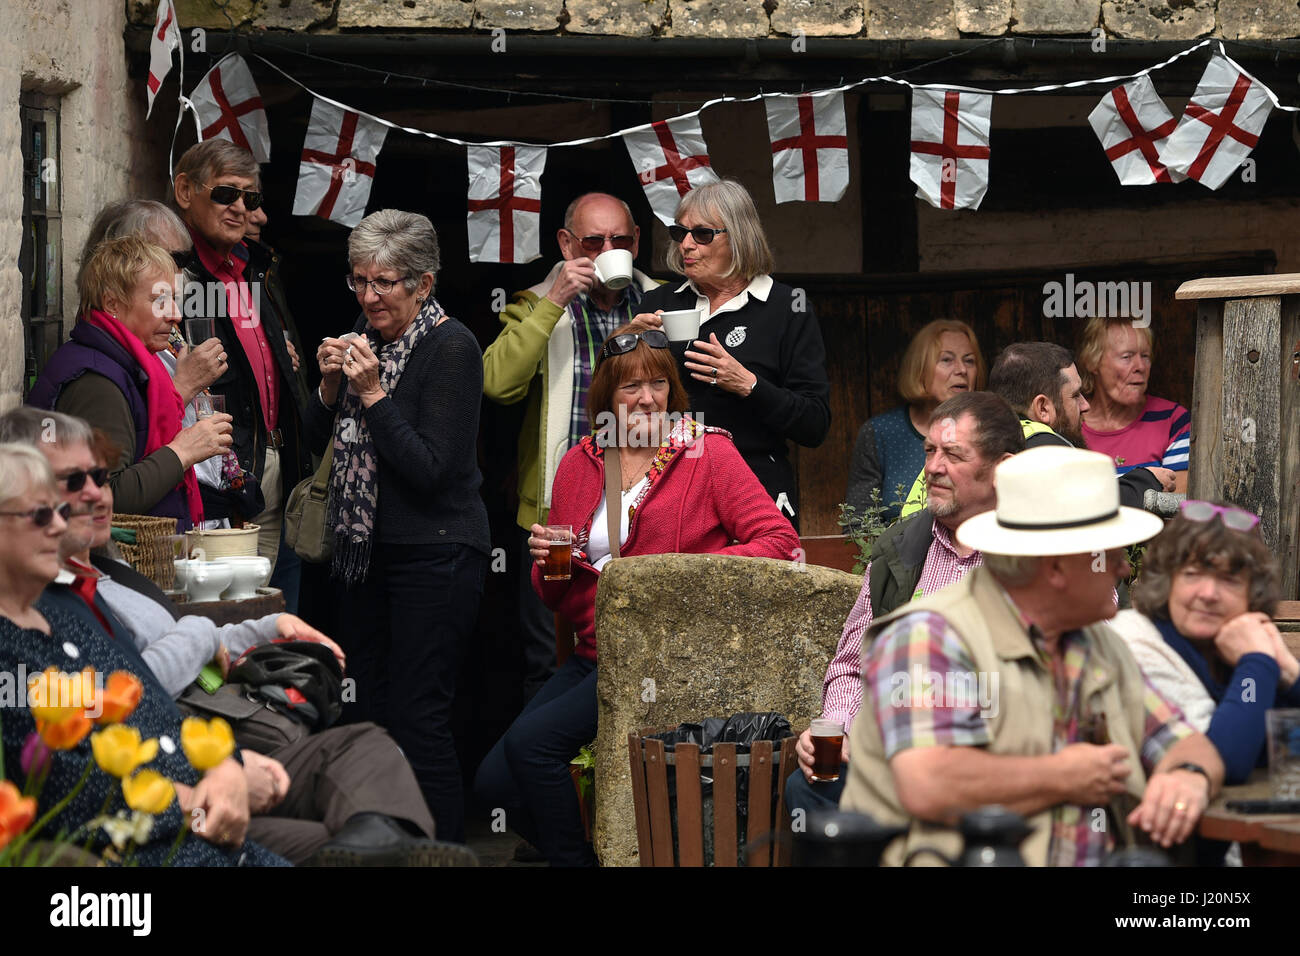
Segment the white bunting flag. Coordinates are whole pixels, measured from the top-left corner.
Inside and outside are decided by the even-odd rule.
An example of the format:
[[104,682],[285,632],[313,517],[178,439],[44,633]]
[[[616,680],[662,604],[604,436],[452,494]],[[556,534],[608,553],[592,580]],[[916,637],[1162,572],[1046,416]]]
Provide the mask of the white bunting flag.
[[265,108],[247,64],[238,54],[230,54],[217,63],[199,83],[190,98],[199,118],[202,139],[224,138],[251,152],[259,164],[270,161],[270,141]]
[[711,167],[698,114],[651,123],[649,127],[626,132],[622,136],[652,209],[656,216],[666,225],[672,224],[680,199],[697,186],[719,181]]
[[1258,138],[1274,105],[1263,85],[1223,56],[1215,54],[1208,65],[1177,127],[1165,142],[1159,157],[1166,167],[1197,181],[1212,189],[1217,189],[1239,168],[1258,142]]
[[172,51],[181,46],[182,40],[172,0],[160,0],[157,11],[156,20],[150,43],[150,65],[147,80],[147,94],[148,104],[146,119],[150,116],[156,94],[172,67]]
[[1112,90],[1103,98],[1089,115],[1088,119],[1122,185],[1147,185],[1180,181],[1186,178],[1182,173],[1170,172],[1160,160],[1160,151],[1175,128],[1176,121],[1156,91],[1149,77],[1144,75]]
[[313,104],[300,163],[299,174],[292,213],[296,215],[316,215],[354,228],[364,216],[376,169],[375,164],[389,128],[354,111],[342,109],[318,98]]
[[916,88],[912,92],[910,178],[918,187],[918,196],[940,209],[978,208],[987,190],[990,154],[989,139],[992,94]]
[[547,158],[546,147],[518,146],[471,146],[467,148],[468,188],[467,232],[470,261],[494,263],[526,263],[540,257],[541,178]]
[[835,202],[843,196],[849,182],[848,145],[843,96],[842,91],[824,94],[766,97],[767,120],[773,158],[773,183],[777,203],[800,201],[815,202]]

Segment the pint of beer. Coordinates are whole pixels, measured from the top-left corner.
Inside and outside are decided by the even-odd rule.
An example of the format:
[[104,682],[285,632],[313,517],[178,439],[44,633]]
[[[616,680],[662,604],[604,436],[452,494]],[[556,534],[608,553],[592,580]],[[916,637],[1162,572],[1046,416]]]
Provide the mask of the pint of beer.
[[838,780],[844,736],[844,728],[840,722],[820,718],[812,720],[810,729],[811,741],[813,749],[813,764],[812,777],[813,781],[828,782]]
[[549,541],[548,546],[548,554],[544,562],[542,576],[544,581],[556,581],[569,580],[571,576],[572,537],[572,525],[554,525],[547,528]]

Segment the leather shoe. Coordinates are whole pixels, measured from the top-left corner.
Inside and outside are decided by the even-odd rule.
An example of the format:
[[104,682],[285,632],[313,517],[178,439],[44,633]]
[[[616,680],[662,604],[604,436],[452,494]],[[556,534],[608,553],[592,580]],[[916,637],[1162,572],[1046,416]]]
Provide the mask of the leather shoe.
[[307,861],[307,866],[330,867],[359,867],[378,866],[401,867],[478,866],[478,861],[473,851],[463,845],[440,842],[408,834],[398,821],[384,814],[368,812],[357,814],[348,819],[344,826]]

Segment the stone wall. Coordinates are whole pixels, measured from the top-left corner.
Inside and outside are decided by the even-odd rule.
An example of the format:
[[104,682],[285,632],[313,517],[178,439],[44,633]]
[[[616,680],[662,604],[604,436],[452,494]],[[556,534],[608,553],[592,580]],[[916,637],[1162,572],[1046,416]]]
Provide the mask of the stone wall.
[[603,865],[636,865],[638,857],[626,734],[646,726],[662,728],[745,711],[784,713],[798,731],[820,712],[823,678],[863,578],[831,569],[773,560],[696,555],[662,555],[612,561],[603,574],[596,600],[597,629],[601,636],[598,681],[599,726],[597,748],[595,847]]
[[[326,33],[355,29],[485,31],[498,29],[577,35],[742,38],[795,36],[860,37],[875,39],[954,39],[973,36],[1086,35],[1100,26],[1111,37],[1148,40],[1180,40],[1212,35],[1238,40],[1300,37],[1300,6],[1287,0],[891,0],[607,0],[230,0],[227,10],[234,22],[263,28]],[[210,0],[176,0],[179,21],[187,27],[226,28],[227,18]],[[128,0],[133,22],[151,22],[155,0]]]
[[6,409],[20,402],[24,359],[19,316],[23,292],[18,267],[23,196],[18,184],[23,183],[19,92],[32,91],[58,96],[61,114],[60,133],[62,175],[64,303],[65,329],[76,307],[75,282],[76,260],[94,214],[107,202],[124,197],[133,181],[134,143],[143,138],[144,96],[142,80],[128,86],[126,55],[121,38],[125,22],[125,5],[113,0],[0,0],[0,104],[0,180],[11,187],[0,192],[0,316],[0,386],[0,408]]

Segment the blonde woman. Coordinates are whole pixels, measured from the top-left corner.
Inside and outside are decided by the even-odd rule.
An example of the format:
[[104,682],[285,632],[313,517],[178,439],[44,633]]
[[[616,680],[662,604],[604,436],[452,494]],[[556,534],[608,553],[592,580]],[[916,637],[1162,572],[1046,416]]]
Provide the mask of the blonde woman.
[[932,411],[944,401],[963,392],[984,390],[987,369],[974,331],[966,322],[941,318],[927,324],[915,335],[903,356],[899,374],[898,390],[905,404],[867,420],[859,431],[852,458],[846,501],[860,512],[870,504],[872,490],[878,490],[881,503],[888,507],[882,518],[889,522],[899,517],[901,504],[897,490],[901,485],[904,498],[924,466],[924,438]]

